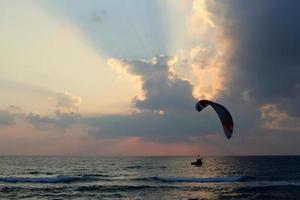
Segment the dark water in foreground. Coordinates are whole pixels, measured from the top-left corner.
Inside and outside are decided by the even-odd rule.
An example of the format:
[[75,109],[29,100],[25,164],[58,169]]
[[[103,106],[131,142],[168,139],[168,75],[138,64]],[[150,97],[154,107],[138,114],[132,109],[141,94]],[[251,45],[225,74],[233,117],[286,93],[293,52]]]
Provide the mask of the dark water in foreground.
[[0,199],[117,199],[300,199],[300,156],[283,156],[269,157],[265,156],[257,157],[208,157],[204,159],[204,165],[199,168],[189,165],[194,158],[190,157],[19,157],[1,156],[0,161]]

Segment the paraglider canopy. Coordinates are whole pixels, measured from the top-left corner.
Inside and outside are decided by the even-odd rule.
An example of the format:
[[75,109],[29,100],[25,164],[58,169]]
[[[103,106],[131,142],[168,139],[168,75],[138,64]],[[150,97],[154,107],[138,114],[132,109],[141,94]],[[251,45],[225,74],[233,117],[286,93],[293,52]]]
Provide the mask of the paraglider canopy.
[[232,135],[233,131],[233,120],[231,115],[227,109],[223,106],[214,102],[207,100],[200,100],[195,106],[197,111],[199,112],[207,106],[209,105],[215,110],[218,115],[223,127],[224,132],[227,139],[230,139]]

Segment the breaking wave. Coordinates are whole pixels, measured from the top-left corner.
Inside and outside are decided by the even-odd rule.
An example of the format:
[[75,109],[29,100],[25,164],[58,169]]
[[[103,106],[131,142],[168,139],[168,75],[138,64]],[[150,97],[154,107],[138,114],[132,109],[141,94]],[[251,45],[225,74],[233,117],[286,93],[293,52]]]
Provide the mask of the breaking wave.
[[15,183],[64,183],[79,182],[92,181],[97,179],[93,177],[92,177],[66,176],[53,176],[49,177],[2,177],[0,178],[0,182]]

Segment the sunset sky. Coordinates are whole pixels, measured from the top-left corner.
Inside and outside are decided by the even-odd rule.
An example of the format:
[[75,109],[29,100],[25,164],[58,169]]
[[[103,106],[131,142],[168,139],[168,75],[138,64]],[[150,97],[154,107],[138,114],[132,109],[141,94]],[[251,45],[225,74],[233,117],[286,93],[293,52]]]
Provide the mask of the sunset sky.
[[[249,1],[231,0],[89,0],[29,0],[25,1],[9,0],[1,0],[0,6],[0,155],[195,155],[199,153],[205,155],[300,154],[300,1],[294,0],[253,0]],[[198,99],[208,99],[221,103],[229,109],[234,119],[235,128],[231,141],[225,138],[219,119],[211,108],[207,108],[200,113],[196,112],[194,107]]]

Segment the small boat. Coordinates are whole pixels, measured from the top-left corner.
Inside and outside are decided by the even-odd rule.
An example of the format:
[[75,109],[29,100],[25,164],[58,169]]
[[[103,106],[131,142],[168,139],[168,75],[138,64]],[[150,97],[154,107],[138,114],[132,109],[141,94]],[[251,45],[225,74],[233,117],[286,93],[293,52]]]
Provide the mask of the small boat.
[[202,158],[199,157],[195,160],[197,161],[191,162],[191,165],[194,165],[198,167],[202,166],[203,162],[202,164]]

